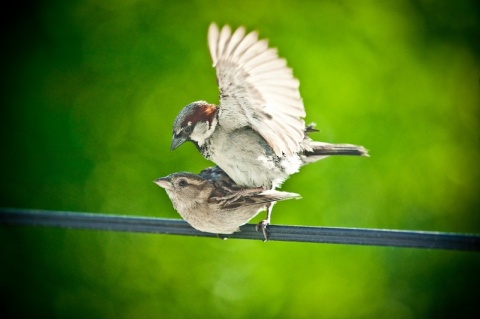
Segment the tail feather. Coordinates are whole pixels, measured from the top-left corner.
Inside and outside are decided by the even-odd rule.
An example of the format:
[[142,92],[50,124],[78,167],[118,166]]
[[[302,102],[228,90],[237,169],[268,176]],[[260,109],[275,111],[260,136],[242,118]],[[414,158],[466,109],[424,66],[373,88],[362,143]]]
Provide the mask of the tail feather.
[[313,151],[307,152],[306,156],[310,156],[339,155],[348,155],[365,156],[369,157],[368,151],[362,146],[355,145],[349,144],[333,144],[318,142],[312,142],[311,146]]
[[368,150],[361,146],[350,144],[332,144],[320,142],[312,141],[310,145],[312,150],[305,151],[304,155],[305,155],[304,159],[305,163],[309,163],[317,161],[324,158],[328,156],[344,155],[351,156],[362,156],[369,157]]
[[264,190],[263,192],[259,194],[269,201],[280,201],[292,199],[300,199],[301,195],[294,193],[281,191],[273,190]]

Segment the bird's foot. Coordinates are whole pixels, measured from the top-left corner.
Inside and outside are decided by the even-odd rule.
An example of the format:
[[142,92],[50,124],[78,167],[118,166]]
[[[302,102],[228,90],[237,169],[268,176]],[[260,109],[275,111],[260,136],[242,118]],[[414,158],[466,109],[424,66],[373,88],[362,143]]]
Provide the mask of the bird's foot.
[[269,237],[268,234],[267,227],[270,223],[269,220],[266,219],[261,221],[256,225],[256,231],[258,232],[260,228],[262,230],[264,237],[264,242],[267,242]]

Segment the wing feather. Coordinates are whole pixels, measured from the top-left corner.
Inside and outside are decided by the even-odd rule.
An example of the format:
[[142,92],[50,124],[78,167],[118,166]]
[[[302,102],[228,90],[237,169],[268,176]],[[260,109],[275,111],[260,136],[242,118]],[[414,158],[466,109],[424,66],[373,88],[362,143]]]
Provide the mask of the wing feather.
[[229,26],[224,26],[221,30],[213,23],[209,26],[208,41],[209,49],[216,72],[220,93],[220,106],[219,121],[223,127],[231,130],[245,126],[250,126],[262,136],[278,156],[289,155],[300,151],[300,145],[304,137],[305,124],[303,118],[305,114],[303,103],[299,91],[299,81],[295,78],[285,59],[279,58],[276,48],[269,48],[267,40],[259,40],[256,32],[246,33],[245,28],[241,27],[232,32]]
[[229,26],[227,24],[225,27],[221,29],[218,42],[217,49],[217,57],[220,58],[225,54],[225,47],[227,46],[230,39],[231,34],[231,30]]
[[225,50],[225,55],[230,56],[234,53],[238,46],[241,42],[245,35],[245,29],[241,27],[237,29],[234,32],[231,37],[228,45]]
[[213,24],[211,24],[209,28],[208,35],[208,44],[210,52],[213,62],[213,66],[215,66],[217,62],[217,56],[218,58],[217,50],[219,34],[219,29]]
[[244,52],[246,51],[253,45],[258,41],[258,34],[255,32],[251,32],[244,37],[238,45],[236,49],[232,52],[232,59],[237,60],[242,56],[243,56]]
[[241,66],[245,65],[247,63],[251,60],[256,58],[259,54],[268,49],[268,42],[265,40],[261,40],[254,43],[250,46],[239,56],[237,61],[236,62]]

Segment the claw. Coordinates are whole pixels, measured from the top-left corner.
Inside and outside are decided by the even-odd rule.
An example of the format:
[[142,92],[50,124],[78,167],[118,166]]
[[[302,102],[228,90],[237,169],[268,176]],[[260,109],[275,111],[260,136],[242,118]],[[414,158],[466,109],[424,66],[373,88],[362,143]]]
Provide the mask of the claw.
[[256,226],[256,230],[258,233],[260,227],[262,231],[264,236],[264,242],[267,242],[269,237],[268,235],[267,226],[270,224],[268,220],[261,220]]
[[267,214],[266,219],[263,220],[256,225],[256,231],[258,232],[260,227],[261,227],[264,237],[264,242],[267,242],[269,237],[268,234],[267,227],[270,223],[270,218],[274,203],[268,203],[266,209],[267,207]]

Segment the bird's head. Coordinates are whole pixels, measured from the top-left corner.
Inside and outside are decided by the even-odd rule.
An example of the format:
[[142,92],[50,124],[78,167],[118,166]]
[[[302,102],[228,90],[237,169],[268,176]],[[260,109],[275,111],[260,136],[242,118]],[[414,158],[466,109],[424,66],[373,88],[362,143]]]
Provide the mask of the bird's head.
[[173,134],[171,146],[171,150],[174,150],[186,141],[192,141],[199,147],[203,146],[206,140],[213,132],[217,123],[217,116],[218,108],[214,105],[201,100],[190,104],[184,107],[175,119],[173,127]]
[[159,178],[154,181],[157,185],[165,189],[174,207],[179,211],[183,211],[184,205],[191,206],[195,205],[199,202],[202,203],[206,203],[213,189],[213,185],[199,175],[187,172],[180,172],[171,174],[165,177]]

